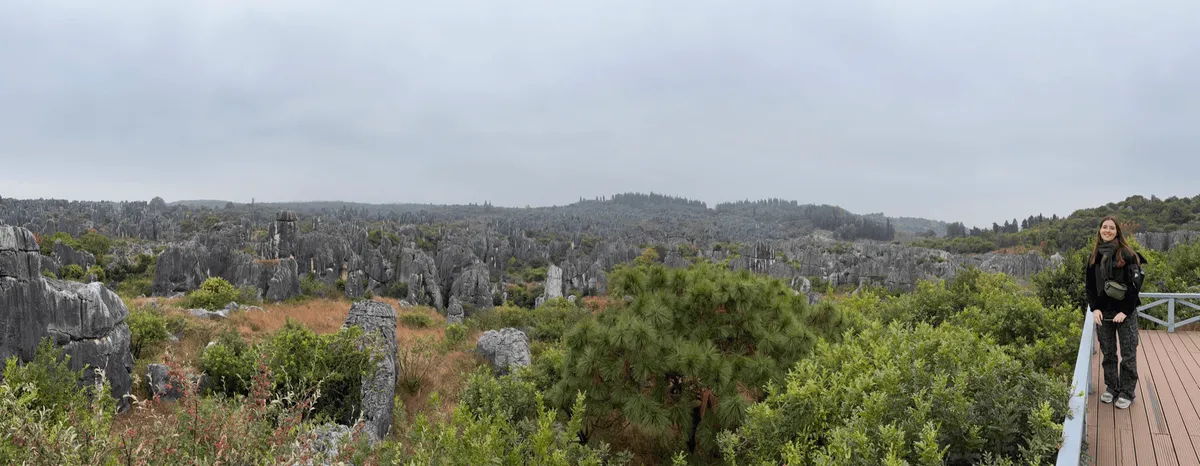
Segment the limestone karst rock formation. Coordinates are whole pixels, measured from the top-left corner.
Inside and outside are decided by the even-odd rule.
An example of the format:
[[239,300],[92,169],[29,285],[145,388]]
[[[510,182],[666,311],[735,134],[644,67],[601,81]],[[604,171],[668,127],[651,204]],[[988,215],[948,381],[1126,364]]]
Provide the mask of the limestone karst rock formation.
[[[121,411],[127,409],[130,403],[125,396],[131,391],[133,360],[130,350],[130,330],[125,321],[129,311],[119,297],[99,283],[78,283],[42,277],[40,249],[33,234],[25,228],[0,225],[0,360],[15,356],[21,361],[31,361],[42,338],[49,338],[68,355],[71,370],[89,368],[102,370]],[[94,385],[100,375],[93,370],[85,370],[81,383]]]

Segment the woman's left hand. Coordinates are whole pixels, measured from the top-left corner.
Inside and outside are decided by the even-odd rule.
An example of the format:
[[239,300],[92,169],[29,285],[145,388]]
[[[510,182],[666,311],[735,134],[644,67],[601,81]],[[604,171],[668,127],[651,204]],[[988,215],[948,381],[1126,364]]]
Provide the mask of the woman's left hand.
[[1119,313],[1114,317],[1113,322],[1116,323],[1120,323],[1124,321],[1126,317],[1127,316],[1123,313]]

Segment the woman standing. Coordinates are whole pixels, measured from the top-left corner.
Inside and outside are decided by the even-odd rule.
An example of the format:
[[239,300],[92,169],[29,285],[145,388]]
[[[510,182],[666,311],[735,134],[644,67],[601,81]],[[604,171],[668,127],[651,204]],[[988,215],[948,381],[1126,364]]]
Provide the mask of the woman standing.
[[[1106,389],[1099,399],[1105,403],[1112,403],[1116,397],[1115,406],[1120,409],[1127,409],[1135,397],[1138,377],[1136,359],[1138,340],[1137,307],[1140,303],[1139,291],[1135,285],[1134,274],[1146,260],[1141,255],[1134,252],[1125,240],[1116,217],[1106,216],[1102,220],[1098,233],[1096,245],[1089,259],[1085,274],[1085,283],[1087,302],[1092,312],[1103,357],[1102,364]],[[1118,362],[1118,344],[1120,358]]]

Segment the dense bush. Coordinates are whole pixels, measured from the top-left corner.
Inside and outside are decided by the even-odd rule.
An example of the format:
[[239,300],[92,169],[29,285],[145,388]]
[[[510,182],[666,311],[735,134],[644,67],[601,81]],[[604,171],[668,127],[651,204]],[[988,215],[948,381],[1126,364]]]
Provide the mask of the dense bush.
[[81,281],[85,278],[85,273],[83,268],[76,264],[70,264],[63,267],[59,270],[59,277],[64,280]]
[[510,306],[500,306],[475,314],[467,321],[471,327],[480,330],[498,329],[508,327],[524,330],[531,341],[552,341],[560,339],[572,326],[588,317],[591,313],[586,309],[578,306],[564,298],[555,298],[544,302],[542,306],[532,309]]
[[250,287],[236,288],[222,277],[208,277],[201,285],[199,289],[189,292],[181,302],[183,307],[216,310],[222,309],[231,302],[236,302],[240,304],[255,304],[261,302],[257,290]]
[[6,360],[0,391],[0,464],[97,465],[110,461],[111,447],[110,428],[116,405],[105,381],[97,387],[81,386],[79,382],[82,371],[70,371],[68,357],[47,338],[39,344],[33,361],[20,366],[14,356]]
[[272,388],[276,395],[320,393],[313,407],[313,416],[325,416],[334,421],[349,422],[355,419],[361,398],[362,377],[369,377],[374,367],[369,350],[359,349],[356,342],[362,335],[361,328],[353,327],[332,334],[320,335],[289,318],[285,326],[259,344],[252,346],[247,343],[234,331],[227,332],[201,354],[200,367],[213,381],[213,389],[230,394],[247,394],[252,380],[258,374],[268,370],[274,374]]
[[745,424],[734,432],[723,433],[720,440],[723,455],[730,464],[810,464],[877,465],[883,464],[952,465],[978,464],[987,453],[1038,465],[1056,452],[1069,393],[1066,383],[1030,369],[995,345],[970,330],[953,325],[934,327],[923,323],[912,328],[896,323],[886,327],[875,325],[841,344],[820,343],[811,358],[800,361],[784,382],[772,385],[766,400],[749,408]]
[[459,402],[475,413],[487,413],[495,415],[501,420],[514,424],[537,416],[537,399],[539,393],[534,383],[523,377],[524,371],[497,377],[492,375],[487,369],[476,371],[469,376],[465,387],[459,395]]
[[411,426],[404,443],[386,442],[380,455],[382,464],[461,465],[470,464],[563,466],[574,465],[600,466],[627,464],[631,458],[627,453],[615,454],[609,453],[607,445],[588,447],[577,442],[577,435],[581,430],[581,419],[585,412],[582,395],[576,398],[572,416],[564,426],[557,423],[558,413],[556,409],[546,409],[540,395],[536,398],[535,417],[531,422],[515,423],[508,422],[506,414],[474,410],[465,404],[459,404],[448,417],[431,419],[422,413]]
[[96,387],[81,387],[80,381],[83,375],[83,370],[71,370],[69,366],[70,356],[66,354],[48,338],[43,338],[35,351],[34,359],[25,364],[20,364],[15,356],[8,358],[5,362],[3,379],[13,390],[13,395],[19,398],[29,396],[26,405],[33,410],[47,410],[50,416],[47,420],[56,421],[67,419],[75,409],[86,409],[91,405],[89,392]]
[[797,295],[779,280],[702,262],[685,269],[651,265],[619,269],[610,274],[608,283],[611,297],[631,296],[632,300],[577,324],[564,338],[563,378],[548,394],[562,407],[577,391],[586,390],[590,425],[601,427],[612,421],[634,425],[639,431],[659,440],[661,446],[672,452],[685,446],[692,451],[713,451],[717,431],[739,426],[746,406],[757,398],[760,390],[769,380],[781,378],[788,367],[809,352],[819,338],[840,334],[842,322],[832,307],[809,308],[805,296]]
[[404,312],[399,314],[398,319],[399,323],[408,328],[418,329],[429,328],[434,324],[433,319],[427,314],[419,312]]
[[139,307],[130,311],[126,321],[131,333],[130,350],[132,355],[135,359],[141,359],[145,354],[145,350],[166,341],[170,336],[166,324],[166,320],[162,313],[154,309],[146,307]]
[[975,268],[967,268],[947,282],[921,282],[913,293],[861,306],[867,317],[883,323],[899,322],[910,326],[925,323],[935,326],[950,323],[966,327],[978,333],[992,338],[1012,354],[1038,370],[1049,370],[1058,374],[1068,374],[1072,371],[1079,339],[1082,314],[1077,308],[1045,307],[1036,295],[1026,290],[1009,276],[997,273],[985,273]]

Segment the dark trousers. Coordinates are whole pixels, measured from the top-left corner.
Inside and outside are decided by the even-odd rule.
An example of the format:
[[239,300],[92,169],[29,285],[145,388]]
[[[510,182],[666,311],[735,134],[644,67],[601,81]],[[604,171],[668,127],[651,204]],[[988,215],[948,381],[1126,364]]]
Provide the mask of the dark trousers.
[[[1105,319],[1102,325],[1096,327],[1097,335],[1101,351],[1103,355],[1102,364],[1104,379],[1108,391],[1116,397],[1123,397],[1132,400],[1136,397],[1138,376],[1136,358],[1136,351],[1138,343],[1138,330],[1136,312],[1119,324]],[[1118,363],[1118,345],[1119,344],[1120,359]]]

